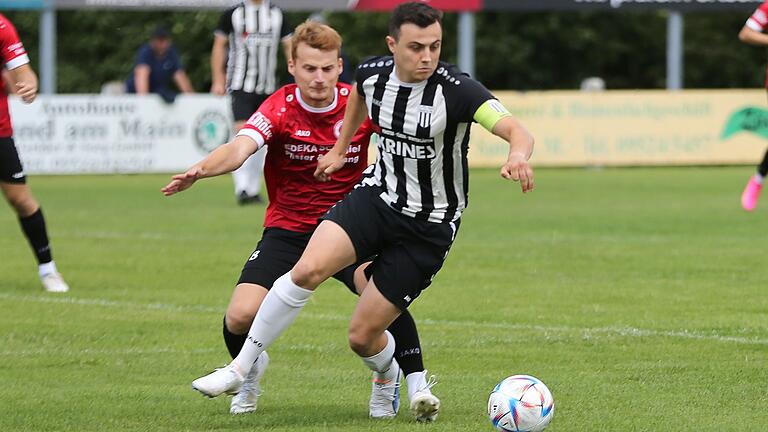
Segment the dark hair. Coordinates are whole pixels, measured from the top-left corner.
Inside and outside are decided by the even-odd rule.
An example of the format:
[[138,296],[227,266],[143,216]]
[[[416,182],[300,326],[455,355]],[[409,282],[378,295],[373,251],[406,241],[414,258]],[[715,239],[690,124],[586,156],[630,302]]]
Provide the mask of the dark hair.
[[150,35],[151,40],[152,39],[166,39],[170,38],[171,35],[169,29],[164,25],[161,24],[156,26]]
[[443,12],[425,3],[416,1],[399,4],[393,11],[389,23],[389,33],[395,40],[399,39],[400,33],[400,29],[403,24],[410,23],[417,25],[421,28],[425,28],[437,22],[442,25],[441,20],[443,16]]

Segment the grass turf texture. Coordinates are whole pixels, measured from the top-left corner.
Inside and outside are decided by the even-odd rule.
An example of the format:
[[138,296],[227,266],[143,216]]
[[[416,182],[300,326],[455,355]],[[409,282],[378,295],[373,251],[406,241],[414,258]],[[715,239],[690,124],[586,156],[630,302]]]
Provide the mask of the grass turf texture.
[[44,206],[58,266],[73,289],[68,295],[45,294],[39,286],[33,259],[11,210],[0,213],[0,431],[104,430],[335,431],[491,431],[485,412],[488,392],[505,376],[522,373],[538,376],[551,388],[557,404],[551,431],[758,431],[768,424],[766,383],[768,379],[768,273],[764,241],[768,228],[768,196],[751,215],[740,209],[738,199],[751,167],[601,170],[539,169],[535,193],[522,197],[517,186],[501,180],[495,170],[472,171],[471,204],[444,270],[411,308],[420,326],[427,367],[440,377],[435,390],[444,407],[436,425],[418,425],[408,413],[405,399],[399,417],[390,423],[367,419],[369,372],[346,346],[346,326],[356,299],[335,281],[322,286],[293,326],[270,348],[271,360],[257,414],[234,417],[228,414],[229,398],[206,399],[191,390],[190,381],[229,360],[220,337],[223,312],[240,269],[260,237],[263,207],[236,207],[229,177],[206,180],[181,195],[166,199],[158,192],[169,176],[135,176],[31,177],[32,188]]

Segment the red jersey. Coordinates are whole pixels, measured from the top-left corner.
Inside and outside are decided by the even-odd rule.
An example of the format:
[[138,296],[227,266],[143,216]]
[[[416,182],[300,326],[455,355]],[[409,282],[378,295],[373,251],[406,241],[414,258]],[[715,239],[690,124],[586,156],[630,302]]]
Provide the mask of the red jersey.
[[268,145],[268,151],[265,161],[264,174],[269,200],[264,227],[276,227],[297,232],[310,232],[317,226],[318,220],[327,210],[346,195],[358,182],[367,164],[368,143],[375,127],[369,120],[365,121],[357,131],[349,147],[344,167],[337,171],[329,182],[319,182],[313,175],[317,165],[318,157],[328,152],[336,142],[340,132],[350,88],[347,84],[340,83],[336,86],[334,102],[327,108],[319,109],[308,106],[301,98],[299,88],[294,84],[284,86],[271,95],[250,118],[238,135],[246,135],[261,145]]
[[[12,23],[4,16],[0,13],[0,69],[4,68],[10,70],[17,68],[25,64],[29,63],[29,59],[24,48]],[[8,104],[8,95],[4,84],[0,78],[0,137],[12,137],[12,131],[11,122]]]
[[[760,32],[764,32],[768,24],[768,1],[764,1],[755,11],[750,17],[747,21],[745,25],[751,29]],[[767,70],[766,79],[766,88],[768,88],[768,72]]]

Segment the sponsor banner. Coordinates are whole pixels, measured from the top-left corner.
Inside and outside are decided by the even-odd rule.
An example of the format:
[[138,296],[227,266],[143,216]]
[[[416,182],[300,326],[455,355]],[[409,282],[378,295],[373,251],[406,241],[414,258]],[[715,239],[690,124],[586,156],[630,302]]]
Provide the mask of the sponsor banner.
[[[765,90],[692,90],[678,92],[656,91],[612,91],[596,93],[568,92],[533,92],[522,94],[511,92],[496,92],[500,100],[535,135],[536,145],[532,160],[535,166],[593,166],[757,164],[768,146],[768,114]],[[469,159],[472,166],[500,166],[507,159],[508,145],[479,126],[475,126],[472,131]]]
[[[496,92],[500,100],[536,137],[533,166],[596,166],[757,164],[768,145],[768,111],[764,90],[709,90],[705,91],[611,91],[599,93],[565,92]],[[26,172],[33,174],[118,173],[162,173],[183,171],[229,139],[231,120],[227,99],[208,95],[182,95],[171,105],[154,96],[113,96],[62,95],[41,97],[29,106],[15,98],[10,98],[15,138]],[[476,124],[472,131],[469,155],[470,166],[500,166],[507,159],[508,145]],[[403,143],[394,137],[384,136],[390,146],[412,157],[430,157],[430,143]]]
[[24,104],[17,97],[10,98],[14,137],[26,172],[32,174],[125,173],[176,172],[183,171],[229,139],[231,124],[229,104],[226,98],[207,95],[180,95],[173,104],[166,104],[158,96],[114,96],[63,95],[59,96],[41,96],[32,104]]

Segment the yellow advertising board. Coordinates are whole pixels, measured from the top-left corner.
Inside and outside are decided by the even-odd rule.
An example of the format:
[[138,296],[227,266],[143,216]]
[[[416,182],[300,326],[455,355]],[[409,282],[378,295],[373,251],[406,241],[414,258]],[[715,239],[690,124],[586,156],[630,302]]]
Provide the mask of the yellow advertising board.
[[[765,90],[688,90],[684,91],[626,91],[582,92],[570,91],[518,93],[514,92],[494,92],[511,112],[523,122],[534,135],[536,142],[533,160],[535,166],[589,166],[757,164],[768,146],[768,107]],[[477,125],[472,130],[469,157],[471,166],[500,166],[506,158],[509,146]]]

